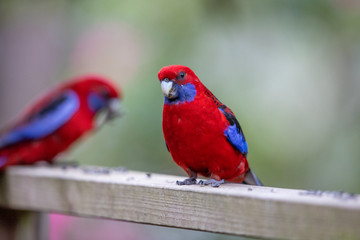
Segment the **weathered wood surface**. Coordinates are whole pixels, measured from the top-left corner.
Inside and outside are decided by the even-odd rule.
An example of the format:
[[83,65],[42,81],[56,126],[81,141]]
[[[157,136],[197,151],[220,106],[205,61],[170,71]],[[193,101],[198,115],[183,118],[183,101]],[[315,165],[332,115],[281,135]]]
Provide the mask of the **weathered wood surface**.
[[265,238],[288,239],[360,239],[360,196],[344,193],[320,192],[251,186],[240,184],[225,184],[218,188],[195,186],[177,186],[174,181],[185,178],[181,177],[137,172],[105,169],[95,172],[90,168],[69,168],[65,169],[49,167],[14,167],[7,170],[1,180],[0,199],[0,207],[22,210],[30,210],[52,212],[92,217],[98,217],[188,229]]

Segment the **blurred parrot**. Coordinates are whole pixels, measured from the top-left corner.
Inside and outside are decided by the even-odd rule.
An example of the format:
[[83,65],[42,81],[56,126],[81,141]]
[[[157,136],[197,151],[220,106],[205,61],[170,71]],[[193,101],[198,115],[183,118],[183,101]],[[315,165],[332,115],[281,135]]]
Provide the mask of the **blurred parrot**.
[[11,125],[0,132],[0,171],[11,165],[30,164],[43,160],[52,163],[54,158],[60,153],[66,150],[77,140],[85,134],[117,116],[121,113],[120,104],[122,95],[113,84],[103,77],[92,75],[75,78],[60,85],[43,96],[31,104],[29,108]]
[[248,147],[242,130],[232,111],[218,100],[200,81],[193,71],[189,67],[178,65],[170,65],[162,68],[158,73],[162,91],[165,97],[163,112],[163,132],[167,148],[175,162],[186,171],[189,177],[183,181],[177,181],[177,185],[186,185],[197,184],[197,175],[199,174],[211,178],[205,181],[198,182],[203,185],[210,185],[216,188],[226,181],[239,183],[243,182],[247,184],[256,185],[263,185],[254,173],[249,167],[247,160]]

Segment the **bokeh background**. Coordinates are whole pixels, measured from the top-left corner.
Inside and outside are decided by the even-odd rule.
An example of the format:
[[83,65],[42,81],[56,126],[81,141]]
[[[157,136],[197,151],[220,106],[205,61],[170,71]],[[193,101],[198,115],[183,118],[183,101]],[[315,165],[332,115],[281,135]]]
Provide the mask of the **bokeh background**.
[[[3,0],[0,4],[0,128],[4,127],[38,94],[64,80],[86,73],[96,73],[111,77],[123,90],[126,116],[113,122],[80,143],[69,151],[68,157],[83,164],[107,166],[123,166],[135,170],[185,176],[184,172],[174,164],[165,147],[161,127],[163,98],[157,78],[157,71],[164,65],[180,64],[189,66],[218,98],[232,109],[244,130],[249,146],[249,160],[252,168],[266,185],[279,187],[309,189],[340,190],[360,193],[360,2],[356,0],[310,0],[296,1],[280,0],[264,1],[252,0],[238,1],[234,0],[132,1],[107,0],[45,1]],[[239,239],[236,237],[102,220],[86,219],[53,215],[51,226],[52,239]]]

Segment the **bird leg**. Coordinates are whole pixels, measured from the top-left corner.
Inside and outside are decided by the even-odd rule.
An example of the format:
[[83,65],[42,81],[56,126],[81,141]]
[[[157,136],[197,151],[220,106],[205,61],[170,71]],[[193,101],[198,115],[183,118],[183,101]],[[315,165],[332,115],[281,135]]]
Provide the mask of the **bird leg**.
[[218,181],[214,179],[210,179],[203,181],[204,180],[200,180],[199,183],[201,185],[211,185],[213,187],[218,187],[222,184],[225,183],[224,179]]

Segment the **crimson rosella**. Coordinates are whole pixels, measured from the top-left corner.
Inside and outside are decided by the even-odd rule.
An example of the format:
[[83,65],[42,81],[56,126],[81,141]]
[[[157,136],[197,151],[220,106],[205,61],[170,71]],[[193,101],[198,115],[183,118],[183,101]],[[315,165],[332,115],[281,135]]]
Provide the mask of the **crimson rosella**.
[[163,111],[163,131],[167,147],[174,161],[185,170],[189,177],[183,181],[177,181],[177,185],[188,185],[197,183],[196,179],[198,174],[211,178],[209,180],[198,182],[206,185],[210,184],[215,188],[226,181],[239,183],[243,182],[248,184],[257,185],[263,185],[249,167],[247,160],[248,147],[242,130],[232,111],[218,100],[200,81],[193,71],[189,67],[178,65],[170,65],[162,68],[158,73],[158,77],[161,83],[161,88],[165,97],[165,101]]
[[52,90],[36,101],[22,114],[20,118],[7,128],[0,133],[0,171],[11,165],[26,164],[32,164],[38,161],[44,160],[51,163],[56,155],[64,151],[72,144],[86,133],[100,125],[100,119],[103,119],[102,123],[115,117],[120,114],[120,105],[121,95],[114,85],[104,78],[99,76],[89,75],[74,79],[64,83]]

